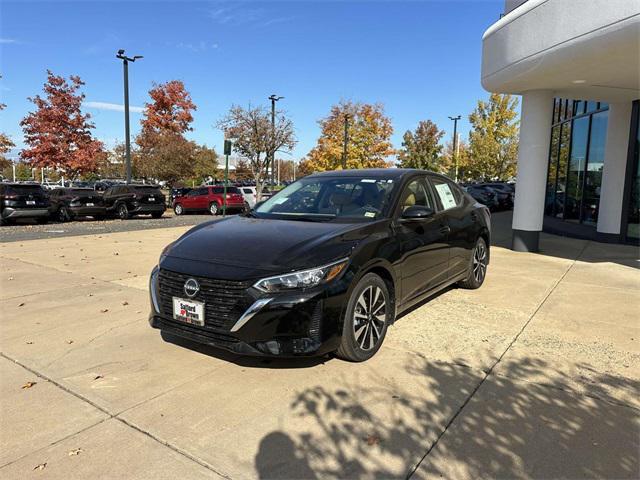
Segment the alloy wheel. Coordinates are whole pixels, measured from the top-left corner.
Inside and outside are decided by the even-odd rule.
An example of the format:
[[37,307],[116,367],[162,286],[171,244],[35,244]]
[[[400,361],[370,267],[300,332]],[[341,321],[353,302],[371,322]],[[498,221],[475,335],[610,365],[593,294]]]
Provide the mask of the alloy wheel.
[[176,215],[182,215],[183,211],[183,207],[179,204],[177,206],[176,204],[174,211]]
[[212,203],[209,208],[211,215],[217,215],[218,209],[218,207],[216,203]]
[[127,219],[128,215],[128,209],[126,205],[122,204],[121,204],[118,210],[119,215],[120,219]]
[[69,214],[66,208],[65,207],[61,207],[59,210],[58,214],[58,218],[60,222],[67,222],[70,218]]
[[487,258],[487,254],[486,247],[484,242],[478,242],[474,250],[473,259],[473,275],[476,282],[481,283],[483,280],[486,273],[487,264],[486,262]]
[[355,306],[353,317],[353,326],[354,336],[357,343],[362,350],[372,350],[378,343],[384,330],[384,326],[386,319],[386,300],[381,288],[374,285],[370,285],[361,293]]

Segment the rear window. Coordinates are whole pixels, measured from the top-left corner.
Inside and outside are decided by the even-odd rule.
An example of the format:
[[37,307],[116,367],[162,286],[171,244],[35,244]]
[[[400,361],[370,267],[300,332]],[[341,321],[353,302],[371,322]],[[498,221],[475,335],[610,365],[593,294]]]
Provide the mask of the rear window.
[[[239,194],[240,192],[238,188],[236,187],[227,187],[227,193],[230,194]],[[213,187],[212,189],[212,193],[217,194],[223,194],[224,192],[224,187]]]
[[11,185],[7,187],[7,193],[13,193],[21,195],[24,194],[39,194],[43,193],[43,188],[39,185]]
[[150,185],[145,185],[141,186],[137,186],[133,187],[134,191],[139,192],[147,193],[156,192],[159,190],[159,187]]

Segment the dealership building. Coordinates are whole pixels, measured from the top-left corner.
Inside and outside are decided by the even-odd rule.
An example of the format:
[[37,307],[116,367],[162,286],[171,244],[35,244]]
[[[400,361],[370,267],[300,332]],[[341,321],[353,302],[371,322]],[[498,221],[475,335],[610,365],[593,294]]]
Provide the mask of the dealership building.
[[513,215],[513,250],[538,251],[538,234],[542,231],[606,242],[637,244],[640,239],[639,198],[640,180],[639,160],[640,148],[640,0],[506,0],[504,13],[483,35],[482,85],[489,92],[522,95],[522,105],[515,204]]

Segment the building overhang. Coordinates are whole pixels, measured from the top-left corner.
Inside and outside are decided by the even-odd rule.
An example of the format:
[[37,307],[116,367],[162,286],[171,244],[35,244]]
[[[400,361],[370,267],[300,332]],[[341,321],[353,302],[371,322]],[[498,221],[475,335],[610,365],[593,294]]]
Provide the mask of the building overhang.
[[588,2],[559,0],[528,0],[493,24],[483,35],[482,86],[489,92],[519,94],[532,90],[552,90],[557,97],[594,100],[610,102],[634,100],[640,98],[640,2],[624,0],[592,0]]

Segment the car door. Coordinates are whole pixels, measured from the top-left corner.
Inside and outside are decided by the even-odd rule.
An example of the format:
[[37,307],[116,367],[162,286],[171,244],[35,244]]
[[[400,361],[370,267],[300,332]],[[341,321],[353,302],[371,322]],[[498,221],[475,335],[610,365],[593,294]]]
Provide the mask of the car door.
[[109,187],[104,191],[103,195],[103,199],[107,210],[112,210],[114,205],[114,191],[116,187]]
[[477,214],[468,200],[456,184],[442,177],[431,175],[429,180],[434,192],[440,213],[450,228],[448,241],[450,249],[448,278],[453,278],[467,272],[471,254],[477,235]]
[[[426,292],[436,288],[447,280],[449,256],[448,233],[448,227],[445,216],[438,211],[433,195],[424,175],[409,180],[402,193],[394,214],[393,227],[394,233],[400,252],[400,259],[398,263],[398,269],[400,273],[402,290],[401,303],[406,304]],[[433,210],[434,214],[426,218],[416,219],[402,219],[402,214],[405,210],[414,205],[424,206]]]

